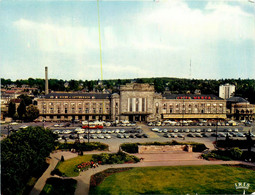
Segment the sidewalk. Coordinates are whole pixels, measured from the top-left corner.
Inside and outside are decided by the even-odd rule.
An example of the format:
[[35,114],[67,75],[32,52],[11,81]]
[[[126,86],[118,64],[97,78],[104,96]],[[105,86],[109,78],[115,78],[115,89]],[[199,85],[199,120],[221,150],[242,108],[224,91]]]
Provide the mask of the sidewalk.
[[49,161],[50,161],[49,167],[47,169],[43,174],[38,180],[30,193],[30,195],[39,195],[46,183],[46,181],[51,175],[50,173],[54,170],[57,164],[60,160],[62,155],[63,155],[65,160],[76,157],[77,155],[76,153],[66,152],[57,152],[55,153],[51,153],[50,156],[51,157]]

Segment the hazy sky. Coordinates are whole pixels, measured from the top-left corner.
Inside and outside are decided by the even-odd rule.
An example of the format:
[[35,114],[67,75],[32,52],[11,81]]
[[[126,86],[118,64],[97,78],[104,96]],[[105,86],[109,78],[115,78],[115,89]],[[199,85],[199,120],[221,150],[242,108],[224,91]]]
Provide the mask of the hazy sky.
[[[100,16],[103,72],[103,79],[150,77],[172,77],[214,79],[227,78],[255,78],[255,4],[247,0],[232,1],[214,0],[209,1],[187,0],[162,0],[140,1],[102,0],[99,2]],[[0,59],[1,77],[13,79],[44,78],[44,67],[48,65],[49,73],[49,78],[90,80],[101,78],[97,1],[39,0],[0,0]]]

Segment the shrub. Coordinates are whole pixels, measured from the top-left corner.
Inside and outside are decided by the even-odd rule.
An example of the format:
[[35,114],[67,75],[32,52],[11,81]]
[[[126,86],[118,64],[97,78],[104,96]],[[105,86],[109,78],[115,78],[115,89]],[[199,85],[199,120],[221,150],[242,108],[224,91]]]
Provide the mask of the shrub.
[[189,143],[190,142],[178,142],[174,140],[171,142],[156,142],[138,143],[125,143],[121,144],[121,147],[123,151],[130,153],[138,153],[138,145],[192,145],[193,147],[193,152],[201,152],[208,148],[202,143],[197,143],[193,142]]
[[46,184],[52,186],[49,192],[45,192],[45,190],[44,190],[40,193],[41,195],[50,194],[74,194],[77,183],[77,181],[73,179],[64,179],[56,178],[52,177],[52,178],[47,179]]
[[242,155],[243,151],[236,147],[234,149],[233,147],[230,151],[231,155],[234,159],[240,159]]
[[67,150],[75,149],[80,151],[84,151],[101,150],[108,150],[109,146],[103,143],[97,142],[92,142],[88,143],[60,143],[57,148],[58,149],[69,149]]
[[99,161],[103,164],[116,164],[131,163],[135,163],[140,161],[137,157],[123,153],[124,152],[119,152],[114,154],[104,153],[100,154],[96,154],[92,156],[92,161],[96,162],[100,162]]

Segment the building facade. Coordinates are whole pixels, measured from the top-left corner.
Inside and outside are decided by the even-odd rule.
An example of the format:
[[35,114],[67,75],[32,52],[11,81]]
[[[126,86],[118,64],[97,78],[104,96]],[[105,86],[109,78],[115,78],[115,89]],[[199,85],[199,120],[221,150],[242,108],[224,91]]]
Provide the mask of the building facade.
[[230,118],[236,120],[245,120],[249,121],[251,120],[255,120],[255,105],[251,104],[250,103],[250,102],[245,99],[241,97],[232,97],[227,99],[227,114],[228,118]]
[[220,85],[219,90],[219,97],[225,99],[227,99],[233,96],[235,91],[235,85],[231,85],[227,83],[228,84],[222,85]]
[[39,120],[54,121],[86,120],[109,120],[114,121],[118,120],[141,121],[157,121],[169,119],[226,119],[226,101],[214,95],[168,94],[161,94],[155,93],[154,86],[149,84],[130,83],[120,87],[120,93],[109,94],[99,93],[52,93],[48,94],[44,97],[37,100],[40,115]]

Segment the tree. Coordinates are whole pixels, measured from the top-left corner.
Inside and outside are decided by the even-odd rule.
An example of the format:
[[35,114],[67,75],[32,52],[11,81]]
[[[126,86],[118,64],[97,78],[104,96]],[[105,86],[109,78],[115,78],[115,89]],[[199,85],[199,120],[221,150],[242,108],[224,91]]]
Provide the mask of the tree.
[[39,111],[37,107],[31,104],[27,107],[26,108],[26,114],[25,116],[26,120],[30,121],[34,121],[37,117],[38,119],[39,113]]
[[24,119],[26,112],[26,105],[24,100],[22,100],[18,108],[17,109],[18,115],[20,119]]
[[8,108],[8,116],[13,118],[15,113],[16,113],[16,107],[15,103],[11,102],[10,101]]
[[21,94],[23,95],[18,96],[18,98],[23,100],[26,106],[30,105],[31,103],[32,105],[32,101],[31,97],[30,97],[27,95]]
[[55,135],[49,130],[45,129],[41,127],[29,127],[25,130],[20,130],[7,138],[1,141],[1,165],[2,169],[1,176],[2,177],[1,184],[1,188],[2,194],[23,194],[22,191],[31,176],[34,176],[34,174],[39,174],[45,165],[45,159],[55,147]]

